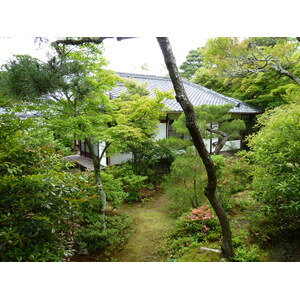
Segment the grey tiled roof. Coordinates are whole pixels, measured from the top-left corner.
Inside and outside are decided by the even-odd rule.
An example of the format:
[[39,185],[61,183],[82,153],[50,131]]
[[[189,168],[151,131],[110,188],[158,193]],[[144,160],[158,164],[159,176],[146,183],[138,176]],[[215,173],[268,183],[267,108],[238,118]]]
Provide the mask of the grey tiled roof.
[[[257,114],[262,113],[262,111],[242,101],[222,95],[222,94],[215,92],[197,84],[190,82],[186,80],[183,80],[184,86],[189,99],[194,106],[199,106],[203,104],[216,105],[232,104],[235,106],[229,111],[232,113],[253,114]],[[158,89],[162,91],[168,91],[173,90],[173,86],[171,81],[169,77],[164,77],[149,75],[144,75],[128,73],[115,73],[120,77],[127,79],[133,80],[139,83],[147,83],[146,89],[153,95],[154,90]],[[165,99],[164,102],[165,106],[171,110],[171,111],[178,112],[182,111],[182,109],[176,100]],[[111,98],[115,98],[125,89],[121,84],[111,90],[110,94]]]
[[[43,115],[39,112],[35,111],[25,111],[23,112],[18,112],[13,114],[15,115],[22,119],[25,119],[33,117],[38,117]],[[7,113],[11,112],[5,108],[1,107],[0,108],[0,115]]]

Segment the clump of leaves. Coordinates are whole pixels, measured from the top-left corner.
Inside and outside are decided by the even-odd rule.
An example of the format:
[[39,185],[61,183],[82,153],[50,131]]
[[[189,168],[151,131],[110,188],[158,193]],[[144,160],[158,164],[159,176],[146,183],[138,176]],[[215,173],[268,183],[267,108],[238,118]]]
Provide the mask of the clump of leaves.
[[300,189],[300,171],[299,164],[300,158],[299,154],[300,140],[300,120],[299,116],[300,106],[296,103],[292,103],[275,109],[266,113],[259,118],[259,124],[262,126],[259,132],[249,138],[249,146],[251,150],[247,156],[255,166],[252,171],[253,179],[253,195],[261,204],[260,209],[257,213],[261,215],[256,218],[256,225],[264,229],[264,236],[275,237],[279,234],[285,234],[290,231],[297,231],[300,227],[299,219],[300,201],[299,197]]
[[245,190],[249,189],[251,184],[252,180],[251,172],[252,168],[248,159],[245,158],[242,152],[237,155],[232,157],[224,157],[220,155],[213,155],[212,158],[214,162],[217,173],[218,186],[217,187],[217,196],[222,205],[225,210],[230,211],[237,207],[246,206],[249,204],[246,200],[242,203],[239,198],[239,203],[232,200],[232,195]]
[[[111,196],[111,189],[116,187],[116,183],[119,184],[123,194],[121,195],[123,200],[128,203],[134,202],[142,200],[142,194],[140,191],[145,188],[152,188],[152,185],[147,182],[148,177],[146,176],[139,175],[135,173],[134,168],[131,164],[127,163],[122,165],[116,166],[112,166],[107,169],[104,177],[111,178],[109,187],[107,187],[108,198],[112,197]],[[105,178],[104,181],[108,181]],[[120,194],[119,197],[120,200]]]
[[106,217],[106,223],[107,227],[104,231],[103,226],[102,217],[98,214],[84,224],[79,227],[74,238],[75,247],[78,254],[86,254],[92,251],[97,250],[103,250],[112,245],[115,248],[122,248],[129,236],[129,228],[132,223],[132,219],[126,214],[112,216],[110,217]]
[[203,164],[196,152],[194,147],[190,147],[183,153],[176,157],[171,167],[171,173],[165,177],[164,187],[166,190],[168,197],[171,199],[169,208],[173,214],[173,215],[178,216],[184,212],[188,211],[191,208],[195,208],[201,205],[204,201],[204,187],[206,178],[205,171]]

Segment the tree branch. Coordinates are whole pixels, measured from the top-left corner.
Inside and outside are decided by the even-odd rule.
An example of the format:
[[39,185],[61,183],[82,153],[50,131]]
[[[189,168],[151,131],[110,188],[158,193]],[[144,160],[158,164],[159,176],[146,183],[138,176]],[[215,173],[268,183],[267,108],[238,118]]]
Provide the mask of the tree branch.
[[226,133],[222,131],[214,129],[208,127],[208,128],[205,129],[208,131],[208,132],[220,135],[223,137],[221,141],[218,142],[215,148],[214,154],[218,154],[224,146],[227,141],[229,137],[230,136]]
[[[106,39],[111,39],[115,37],[82,37],[82,38],[75,39],[77,38],[66,38],[57,40],[51,44],[55,45],[53,46],[61,44],[64,45],[82,45],[87,43],[100,44]],[[122,41],[122,40],[134,38],[135,37],[116,37],[117,41]]]

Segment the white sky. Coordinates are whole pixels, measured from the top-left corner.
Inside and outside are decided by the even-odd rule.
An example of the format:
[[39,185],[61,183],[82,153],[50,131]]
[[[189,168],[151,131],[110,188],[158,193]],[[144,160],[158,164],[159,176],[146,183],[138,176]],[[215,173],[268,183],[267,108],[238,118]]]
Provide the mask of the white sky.
[[[104,56],[108,59],[110,63],[109,67],[116,71],[138,73],[144,73],[163,76],[167,74],[167,72],[159,45],[155,37],[143,37],[134,39],[124,40],[119,42],[115,40],[104,40],[105,50]],[[183,38],[179,37],[169,37],[178,66],[184,61],[189,51],[204,45],[207,38],[201,37],[196,38],[194,37],[189,38],[187,37]],[[142,70],[142,67],[145,63],[148,71]]]
[[[155,37],[141,37],[132,39],[124,40],[118,42],[116,39],[106,39],[104,42],[104,46],[105,50],[104,55],[109,62],[109,68],[115,71],[134,73],[142,73],[165,76],[168,73],[164,64],[162,53]],[[16,37],[14,38],[0,38],[0,65],[4,64],[9,59],[15,54],[29,54],[42,60],[46,60],[47,47],[43,46],[40,49],[38,44],[34,44],[32,37]],[[204,45],[208,37],[178,37],[172,36],[170,40],[178,66],[184,61],[189,51],[196,48]],[[142,70],[143,65],[147,67],[147,70]]]

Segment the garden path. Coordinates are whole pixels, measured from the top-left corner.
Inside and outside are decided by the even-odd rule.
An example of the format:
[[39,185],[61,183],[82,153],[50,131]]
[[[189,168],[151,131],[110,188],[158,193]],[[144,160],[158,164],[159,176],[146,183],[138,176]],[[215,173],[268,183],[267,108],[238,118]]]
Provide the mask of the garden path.
[[166,258],[160,255],[158,251],[165,237],[165,234],[172,225],[174,221],[168,214],[167,203],[167,198],[163,191],[158,191],[154,196],[145,203],[128,205],[123,208],[124,212],[127,212],[133,219],[133,232],[123,250],[116,254],[114,258],[119,262],[158,262],[165,261]]

